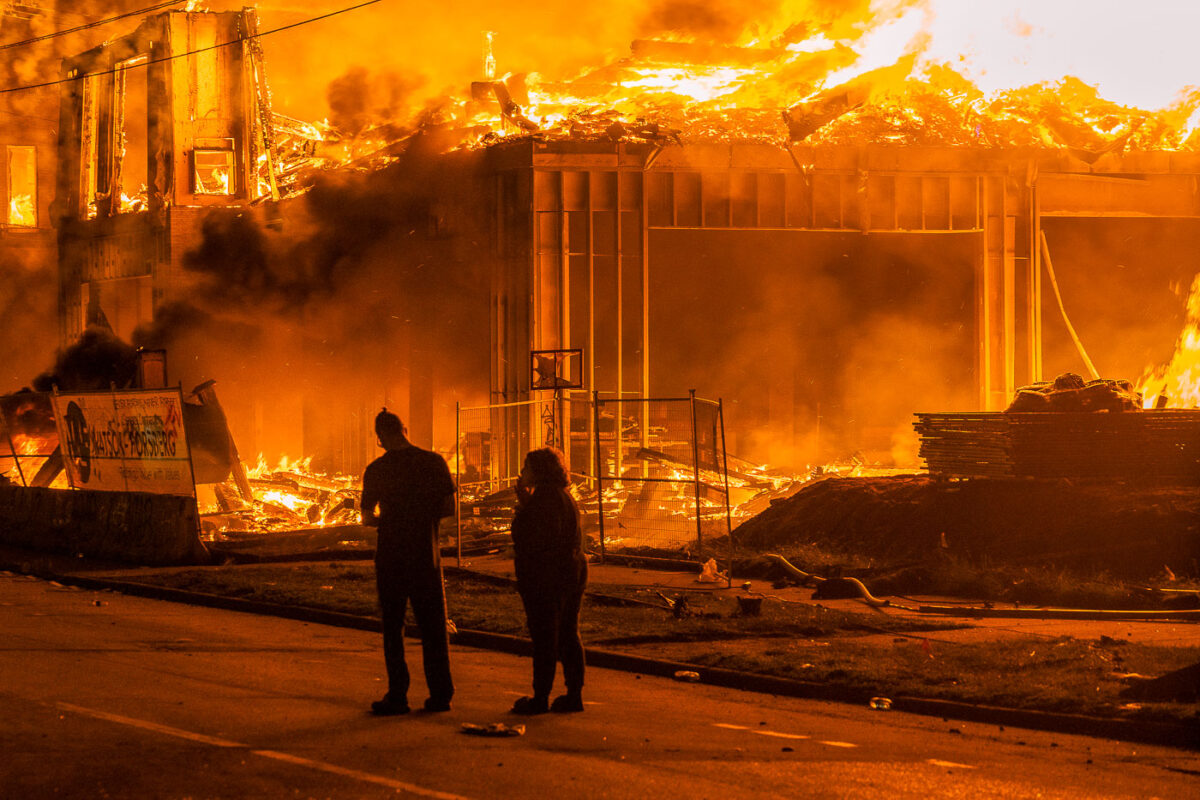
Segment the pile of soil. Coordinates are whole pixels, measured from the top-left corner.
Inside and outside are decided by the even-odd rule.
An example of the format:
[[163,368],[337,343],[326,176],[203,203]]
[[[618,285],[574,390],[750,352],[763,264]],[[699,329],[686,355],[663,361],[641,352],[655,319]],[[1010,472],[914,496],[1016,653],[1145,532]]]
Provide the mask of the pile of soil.
[[1195,487],[1152,487],[1109,481],[971,479],[956,482],[936,481],[926,475],[871,478],[828,478],[811,485],[788,498],[774,501],[769,509],[741,524],[733,533],[738,547],[764,552],[811,543],[825,549],[893,563],[924,560],[941,553],[979,564],[1052,567],[1102,572],[1119,579],[1142,580],[1163,574],[1165,566],[1181,577],[1200,577],[1200,494]]

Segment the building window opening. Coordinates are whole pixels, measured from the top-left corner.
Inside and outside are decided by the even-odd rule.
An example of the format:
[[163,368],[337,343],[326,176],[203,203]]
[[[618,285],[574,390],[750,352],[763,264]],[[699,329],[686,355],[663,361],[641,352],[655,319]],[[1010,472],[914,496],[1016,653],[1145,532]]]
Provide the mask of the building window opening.
[[114,148],[117,158],[117,171],[120,187],[120,201],[119,208],[121,212],[142,211],[147,208],[148,198],[148,55],[141,55],[120,63],[116,78],[115,129],[120,132]]
[[235,157],[232,139],[198,139],[193,154],[194,169],[193,174],[194,190],[195,194],[216,195],[231,195],[235,193],[234,178]]
[[8,192],[7,224],[14,227],[37,228],[37,185],[36,148],[32,146],[10,146],[7,150]]
[[106,160],[102,155],[108,148],[101,142],[100,113],[100,85],[98,76],[87,76],[82,79],[81,157],[80,189],[81,197],[80,213],[83,218],[92,219],[97,216],[100,198],[108,191],[108,180]]

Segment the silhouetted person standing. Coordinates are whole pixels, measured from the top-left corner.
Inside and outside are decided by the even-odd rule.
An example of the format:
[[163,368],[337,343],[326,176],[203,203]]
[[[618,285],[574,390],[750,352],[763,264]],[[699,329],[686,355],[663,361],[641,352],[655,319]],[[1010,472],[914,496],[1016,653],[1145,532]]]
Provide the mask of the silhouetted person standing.
[[[517,485],[518,507],[513,519],[512,534],[518,591],[523,601],[533,648],[533,696],[518,699],[511,710],[523,714],[583,711],[584,652],[578,629],[580,608],[587,580],[587,562],[584,554],[579,512],[574,500],[567,491],[568,477],[559,453],[550,447],[528,452]],[[549,703],[558,660],[562,662],[566,693]]]
[[410,677],[405,659],[403,642],[406,605],[410,600],[422,640],[424,672],[430,696],[423,705],[426,711],[449,711],[454,689],[450,673],[444,592],[437,535],[440,518],[452,514],[455,488],[445,461],[440,456],[409,443],[401,419],[384,409],[376,417],[375,428],[380,444],[387,452],[367,466],[363,480],[362,509],[363,524],[379,527],[375,561],[378,594],[383,626],[384,652],[389,684],[386,697],[372,704],[373,713],[385,716],[409,712],[407,699]]

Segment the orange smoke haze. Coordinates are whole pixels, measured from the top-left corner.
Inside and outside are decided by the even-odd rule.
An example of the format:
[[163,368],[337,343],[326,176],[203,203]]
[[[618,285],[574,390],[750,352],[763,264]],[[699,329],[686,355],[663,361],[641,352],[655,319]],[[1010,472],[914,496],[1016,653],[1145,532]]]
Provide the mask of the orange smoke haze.
[[[830,135],[865,137],[911,111],[914,81],[933,80],[922,109],[946,111],[951,144],[1067,143],[1090,147],[1136,132],[1147,147],[1182,147],[1200,120],[1200,64],[1191,41],[1200,26],[1200,3],[1143,0],[1135,5],[1114,0],[648,0],[588,4],[555,0],[533,4],[479,0],[434,4],[387,1],[262,39],[275,110],[303,120],[326,119],[350,135],[379,125],[412,125],[430,106],[467,102],[471,82],[485,79],[484,31],[494,32],[495,77],[526,73],[530,99],[525,112],[537,122],[568,112],[576,90],[580,108],[600,99],[630,118],[671,104],[706,101],[729,130],[734,109],[764,109],[777,137],[781,111],[841,85],[853,102],[893,103],[873,118],[864,113],[851,124],[830,123]],[[393,253],[407,247],[410,230],[399,211],[381,223],[374,207],[355,207],[348,197],[374,198],[384,211],[422,210],[434,201],[396,170],[392,175],[332,178],[304,203],[328,201],[339,215],[292,221],[304,234],[280,244],[254,226],[209,232],[208,243],[235,249],[248,238],[266,241],[258,270],[246,274],[272,303],[264,307],[247,302],[251,288],[215,275],[215,266],[239,263],[201,252],[190,266],[198,288],[191,307],[170,309],[182,324],[172,329],[167,315],[152,340],[200,354],[217,342],[258,352],[257,362],[220,375],[220,363],[173,363],[176,374],[219,377],[231,387],[294,385],[300,358],[314,358],[303,373],[326,386],[371,380],[338,356],[372,338],[363,308],[382,314],[396,299],[379,293],[378,276],[394,269]],[[930,374],[910,370],[904,387],[867,387],[848,399],[858,417],[886,417],[878,408],[897,395],[907,399],[931,384],[941,388],[921,402],[942,405],[959,401],[947,387],[962,368],[963,354],[949,345],[921,345],[931,350],[863,347],[867,339],[969,342],[972,334],[951,329],[948,310],[937,326],[897,334],[895,318],[862,319],[859,340],[842,343],[847,362],[867,369],[881,360],[920,363]],[[0,326],[23,334],[0,346],[0,390],[15,389],[46,365],[50,347],[30,348],[26,337],[55,341],[55,265],[0,261]],[[641,39],[747,48],[741,62],[698,68],[657,62],[651,69],[632,55],[631,42]],[[259,5],[260,29],[266,31],[350,6],[353,0],[267,0]],[[787,404],[818,420],[831,413],[803,387],[817,372],[804,361],[823,354],[795,351],[786,360]],[[731,331],[727,368],[712,370],[713,395],[749,376],[743,359],[775,330]],[[59,42],[8,60],[7,82],[16,84],[56,75]],[[823,430],[819,449],[798,421],[787,439],[754,448],[801,454],[841,445],[839,430]],[[458,263],[482,269],[447,241],[405,260],[415,286],[429,264]],[[1085,112],[1060,120],[1049,107],[1036,125],[993,104],[1002,92],[1010,106],[1039,109],[1048,97]],[[743,404],[765,419],[780,398],[747,397]],[[132,30],[139,20],[129,19],[101,29],[94,39],[113,38]],[[454,379],[478,366],[430,356]],[[33,100],[17,94],[4,101],[21,114],[38,113]],[[917,114],[904,133],[917,138],[937,122]],[[975,118],[996,120],[996,139],[981,138]],[[242,0],[202,4],[212,11],[241,9]],[[803,320],[780,330],[780,336],[803,337]],[[856,377],[823,371],[828,380],[853,384]],[[962,297],[937,298],[945,309],[957,309]],[[1160,117],[1131,114],[1130,109],[1165,110]],[[212,327],[188,327],[198,316],[214,320]],[[904,449],[888,429],[876,437]],[[873,260],[896,257],[882,247]],[[91,13],[104,3],[76,4]],[[482,279],[463,288],[484,292]],[[769,302],[752,311],[768,315]],[[400,316],[394,327],[414,324]]]

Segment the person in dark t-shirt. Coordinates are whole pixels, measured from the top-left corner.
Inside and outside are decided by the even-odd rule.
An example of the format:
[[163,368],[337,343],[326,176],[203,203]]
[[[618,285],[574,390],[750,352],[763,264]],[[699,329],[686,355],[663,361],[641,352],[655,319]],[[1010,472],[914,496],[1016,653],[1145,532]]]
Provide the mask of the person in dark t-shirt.
[[[583,711],[582,691],[585,666],[584,652],[578,629],[581,604],[587,581],[587,564],[584,552],[579,510],[572,496],[567,492],[568,478],[560,454],[552,448],[541,448],[527,454],[517,485],[518,507],[511,525],[517,586],[524,606],[533,647],[533,695],[519,698],[511,710],[520,714]],[[549,702],[558,660],[561,661],[566,693]]]
[[407,695],[410,677],[405,659],[403,641],[406,606],[410,600],[422,640],[423,662],[429,697],[424,704],[425,711],[448,711],[454,690],[450,672],[444,592],[437,535],[440,518],[454,514],[455,486],[442,456],[410,444],[400,418],[384,409],[376,416],[375,429],[385,454],[369,464],[363,476],[362,524],[378,528],[375,562],[378,594],[381,611],[388,690],[384,698],[372,704],[372,712],[381,716],[408,713]]

